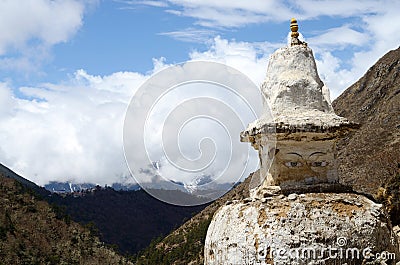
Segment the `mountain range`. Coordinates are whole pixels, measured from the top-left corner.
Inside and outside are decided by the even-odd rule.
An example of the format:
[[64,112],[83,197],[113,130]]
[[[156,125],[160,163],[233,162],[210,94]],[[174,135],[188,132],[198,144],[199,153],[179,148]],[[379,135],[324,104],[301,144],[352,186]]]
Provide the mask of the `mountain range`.
[[[89,183],[83,183],[63,182],[52,181],[44,185],[44,188],[49,191],[55,193],[65,193],[82,192],[88,190],[94,189],[98,186],[97,184]],[[140,189],[140,185],[131,183],[127,184],[119,183],[113,183],[110,187],[114,189],[115,190],[123,190],[127,191],[132,190],[138,190]]]

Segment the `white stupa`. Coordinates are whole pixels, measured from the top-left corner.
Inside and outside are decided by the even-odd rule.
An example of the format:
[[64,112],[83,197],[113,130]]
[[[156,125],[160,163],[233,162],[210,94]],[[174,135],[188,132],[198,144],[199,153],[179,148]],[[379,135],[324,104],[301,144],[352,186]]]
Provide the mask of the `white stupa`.
[[277,50],[270,58],[265,81],[261,87],[264,95],[267,99],[273,115],[265,115],[248,126],[247,130],[241,133],[242,141],[250,142],[259,153],[261,165],[251,184],[250,198],[229,202],[215,213],[208,230],[205,242],[204,257],[206,265],[242,264],[394,264],[400,257],[397,239],[383,206],[362,195],[353,193],[349,188],[341,186],[336,168],[336,142],[340,137],[359,126],[335,114],[330,102],[328,89],[319,78],[312,50],[303,42],[298,39],[298,28],[296,19],[292,19],[291,24],[292,37],[290,45]]

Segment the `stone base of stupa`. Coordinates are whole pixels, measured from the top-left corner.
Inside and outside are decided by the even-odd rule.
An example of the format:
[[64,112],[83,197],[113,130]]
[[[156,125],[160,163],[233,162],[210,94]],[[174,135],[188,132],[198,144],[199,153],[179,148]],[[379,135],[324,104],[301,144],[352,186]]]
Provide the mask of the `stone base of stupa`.
[[205,264],[209,265],[238,264],[395,264],[400,255],[397,239],[382,205],[374,202],[362,195],[350,193],[318,193],[294,194],[286,195],[277,195],[260,199],[250,198],[240,201],[229,202],[217,211],[209,227],[205,244]]

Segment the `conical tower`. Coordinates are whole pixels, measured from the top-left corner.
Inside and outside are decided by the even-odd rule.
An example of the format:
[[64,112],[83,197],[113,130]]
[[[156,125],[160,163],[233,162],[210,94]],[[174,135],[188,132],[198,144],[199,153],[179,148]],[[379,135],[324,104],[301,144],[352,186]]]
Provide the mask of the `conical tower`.
[[319,77],[312,50],[303,42],[298,39],[299,35],[297,21],[292,18],[291,25],[291,41],[289,46],[278,49],[270,58],[266,76],[261,88],[265,101],[265,111],[271,110],[273,115],[265,115],[249,125],[246,131],[241,133],[241,141],[250,142],[259,153],[260,163],[260,171],[253,181],[252,186],[258,189],[254,196],[262,196],[262,190],[268,187],[274,187],[289,192],[320,189],[325,190],[334,190],[340,188],[336,166],[336,141],[350,130],[357,128],[357,124],[351,123],[346,119],[335,114],[329,98],[329,91]]

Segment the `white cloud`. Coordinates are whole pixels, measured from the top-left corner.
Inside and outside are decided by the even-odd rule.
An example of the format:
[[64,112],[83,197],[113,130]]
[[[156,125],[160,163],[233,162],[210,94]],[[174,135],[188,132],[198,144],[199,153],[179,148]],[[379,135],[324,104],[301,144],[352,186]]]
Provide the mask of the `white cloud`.
[[273,1],[255,0],[250,2],[242,1],[231,1],[227,0],[215,1],[209,0],[203,1],[193,0],[169,0],[168,2],[177,8],[173,9],[169,6],[169,10],[177,10],[181,16],[186,16],[194,18],[197,20],[197,24],[209,27],[241,27],[249,24],[270,21],[281,21],[286,19],[291,16],[292,12],[285,7],[280,1]]
[[218,36],[210,43],[210,47],[205,51],[194,51],[189,55],[192,60],[204,60],[220,62],[235,68],[247,75],[256,85],[260,85],[265,77],[265,72],[269,56],[274,50],[286,44],[283,43],[275,44],[266,42],[260,43],[256,43],[229,41]]
[[199,43],[208,41],[210,38],[216,34],[215,31],[206,29],[202,29],[186,28],[187,29],[176,31],[174,31],[159,33],[159,35],[168,36],[174,38],[174,39],[186,42],[195,42]]
[[124,7],[120,8],[123,9],[135,9],[135,6],[142,5],[154,7],[167,7],[168,5],[166,2],[153,0],[114,0],[114,2],[118,2],[124,4]]
[[321,51],[316,54],[321,58],[316,60],[317,67],[320,77],[323,81],[328,87],[330,91],[330,96],[333,100],[342,93],[344,89],[350,86],[354,82],[357,77],[354,76],[351,71],[339,68],[342,63],[340,59],[332,55],[332,53],[328,51]]
[[167,7],[168,5],[167,3],[160,1],[149,1],[143,0],[145,1],[137,1],[138,4],[147,5],[153,6],[156,7]]
[[355,69],[354,74],[360,76],[382,56],[390,50],[398,48],[400,44],[400,35],[397,33],[400,32],[400,18],[398,15],[398,10],[400,10],[400,2],[396,1],[396,3],[386,3],[385,11],[380,14],[376,14],[369,16],[364,16],[363,20],[366,26],[366,30],[370,35],[370,47],[354,54],[353,65]]
[[295,10],[299,10],[300,16],[304,19],[314,18],[320,16],[329,16],[342,17],[359,16],[365,14],[374,13],[385,7],[382,7],[382,5],[386,5],[396,1],[394,0],[384,0],[380,1],[372,0],[354,0],[356,1],[340,0],[333,1],[329,0],[299,0],[294,2],[292,8]]
[[[122,132],[126,108],[134,92],[150,76],[131,72],[119,72],[106,76],[92,75],[83,70],[78,70],[68,81],[54,84],[49,83],[33,87],[21,87],[17,89],[31,100],[18,98],[13,95],[11,86],[6,83],[0,83],[0,161],[25,177],[41,185],[51,181],[93,182],[103,185],[121,181],[122,177],[129,176],[123,153]],[[262,44],[252,46],[247,43],[230,42],[217,38],[208,53],[193,53],[192,58],[202,59],[211,58],[218,60],[225,58],[229,64],[237,64],[249,71],[255,70],[257,60],[266,60],[257,54],[261,49],[268,50],[267,46]],[[226,159],[230,159],[229,146],[226,135],[220,134],[215,123],[205,122],[185,129],[184,137],[180,140],[189,158],[198,156],[199,149],[190,147],[197,146],[204,135],[213,131],[208,137],[212,137],[218,145],[218,161],[222,160],[225,166]],[[175,111],[177,122],[182,122],[181,115],[204,109],[189,104],[187,111]],[[164,58],[155,59],[152,72],[157,72],[166,67]],[[225,92],[218,96],[235,107],[235,98]],[[224,117],[229,111],[209,106],[207,110]],[[234,156],[232,166],[242,169],[243,165],[235,161],[244,161],[241,152],[240,157]],[[239,130],[232,135],[233,145],[239,145]],[[163,128],[152,131],[149,139],[153,141],[162,130]],[[167,100],[162,104],[172,104],[168,108],[176,109],[177,100]],[[171,166],[165,165],[161,170],[176,173]],[[207,173],[221,170],[219,165],[213,165]],[[193,89],[199,93],[207,94],[204,89]],[[159,125],[161,121],[153,119],[154,124]],[[248,145],[240,144],[245,150]],[[222,55],[229,50],[229,56]],[[186,96],[197,98],[196,94]],[[160,147],[157,141],[153,146]],[[225,123],[234,123],[232,119]],[[178,98],[185,96],[179,93]],[[171,139],[177,135],[170,135]],[[147,164],[140,166],[146,168]]]
[[[218,1],[210,0],[166,0],[164,1],[158,1],[158,6],[167,6],[167,12],[177,15],[191,17],[197,20],[196,24],[209,27],[243,27],[253,23],[276,22],[282,22],[294,17],[304,20],[313,19],[323,16],[340,17],[358,17],[373,14],[381,14],[386,12],[388,8],[396,4],[396,0],[366,1],[353,1],[341,0],[337,1],[323,0],[301,0],[293,2],[274,0],[267,1],[263,0],[243,1],[238,1],[222,0]],[[134,1],[130,1],[130,5],[139,4]],[[145,1],[140,1],[140,4],[145,4]],[[147,5],[153,5],[152,1]]]
[[[400,2],[396,1],[391,1],[371,2],[367,1],[359,4],[358,8],[362,8],[363,11],[359,14],[343,11],[342,16],[349,15],[359,16],[361,25],[352,25],[361,28],[364,32],[355,31],[348,25],[328,30],[323,34],[309,40],[311,46],[318,55],[322,55],[322,60],[317,61],[319,71],[322,75],[323,79],[330,87],[334,98],[340,95],[344,90],[355,82],[381,57],[390,50],[398,48],[400,41],[400,36],[395,33],[400,31],[400,18],[397,13],[400,8]],[[346,57],[341,57],[333,55],[336,50],[342,50],[346,49],[350,56]],[[356,5],[351,4],[348,8],[354,6],[354,13],[357,9]],[[355,47],[359,48],[355,50],[350,48]],[[337,7],[339,10],[344,7]],[[327,40],[332,43],[330,45]]]
[[0,87],[0,139],[2,150],[0,161],[38,184],[44,184],[51,180],[73,180],[77,182],[87,181],[102,184],[120,181],[122,175],[127,173],[122,147],[122,128],[125,111],[128,103],[135,89],[145,80],[146,76],[135,73],[119,72],[103,77],[91,75],[80,69],[72,79],[65,83],[59,84],[44,84],[39,87],[22,87],[18,89],[27,96],[37,98],[33,100],[27,100],[14,97],[8,84],[2,83]]
[[[165,11],[171,14],[195,18],[197,23],[195,24],[208,27],[242,27],[254,23],[259,23],[269,21],[283,21],[297,13],[288,9],[282,1],[272,0],[268,1],[262,0],[254,0],[250,2],[242,1],[236,1],[222,0],[218,1],[208,0],[201,1],[197,0],[167,0],[163,1],[157,1],[157,7],[166,7]],[[130,8],[140,5],[155,6],[155,1],[120,1]]]
[[[27,70],[34,69],[34,64],[40,62],[40,57],[49,58],[46,55],[51,46],[59,43],[68,41],[79,29],[83,23],[83,17],[86,7],[91,5],[97,1],[64,0],[2,0],[0,4],[0,54],[2,62],[8,62],[12,65],[8,66],[13,69]],[[3,68],[9,67],[3,64]],[[37,53],[41,54],[38,57]]]
[[[0,87],[0,162],[10,167],[31,180],[42,185],[52,180],[64,181],[69,180],[77,182],[92,182],[102,184],[110,184],[117,181],[121,181],[121,176],[127,175],[128,171],[123,154],[122,141],[122,130],[126,108],[134,92],[149,76],[131,72],[119,72],[106,76],[100,76],[92,75],[83,70],[78,70],[68,81],[57,83],[48,83],[33,87],[21,87],[17,89],[31,100],[18,98],[14,96],[11,85],[3,82]],[[248,75],[259,84],[264,77],[268,56],[276,46],[266,43],[258,43],[254,44],[243,42],[228,41],[217,37],[210,44],[210,50],[203,52],[195,51],[190,54],[192,60],[209,60],[223,62],[236,68]],[[149,74],[160,71],[167,66],[164,58],[153,60],[154,65],[153,69]],[[201,132],[214,131],[215,123],[202,128]],[[192,152],[189,156],[196,156],[199,151],[195,148]],[[194,141],[193,136],[181,141]],[[231,137],[239,141],[238,133]],[[200,125],[194,131],[199,132]],[[194,146],[187,143],[182,146]],[[220,147],[219,152],[226,149]],[[220,108],[218,112],[222,116]],[[168,166],[162,169],[167,170]]]
[[337,49],[342,49],[351,45],[356,46],[363,46],[368,45],[369,37],[367,33],[362,33],[353,29],[351,29],[350,25],[342,25],[344,26],[329,29],[313,37],[308,39],[308,42],[314,46],[319,48],[328,50]]

